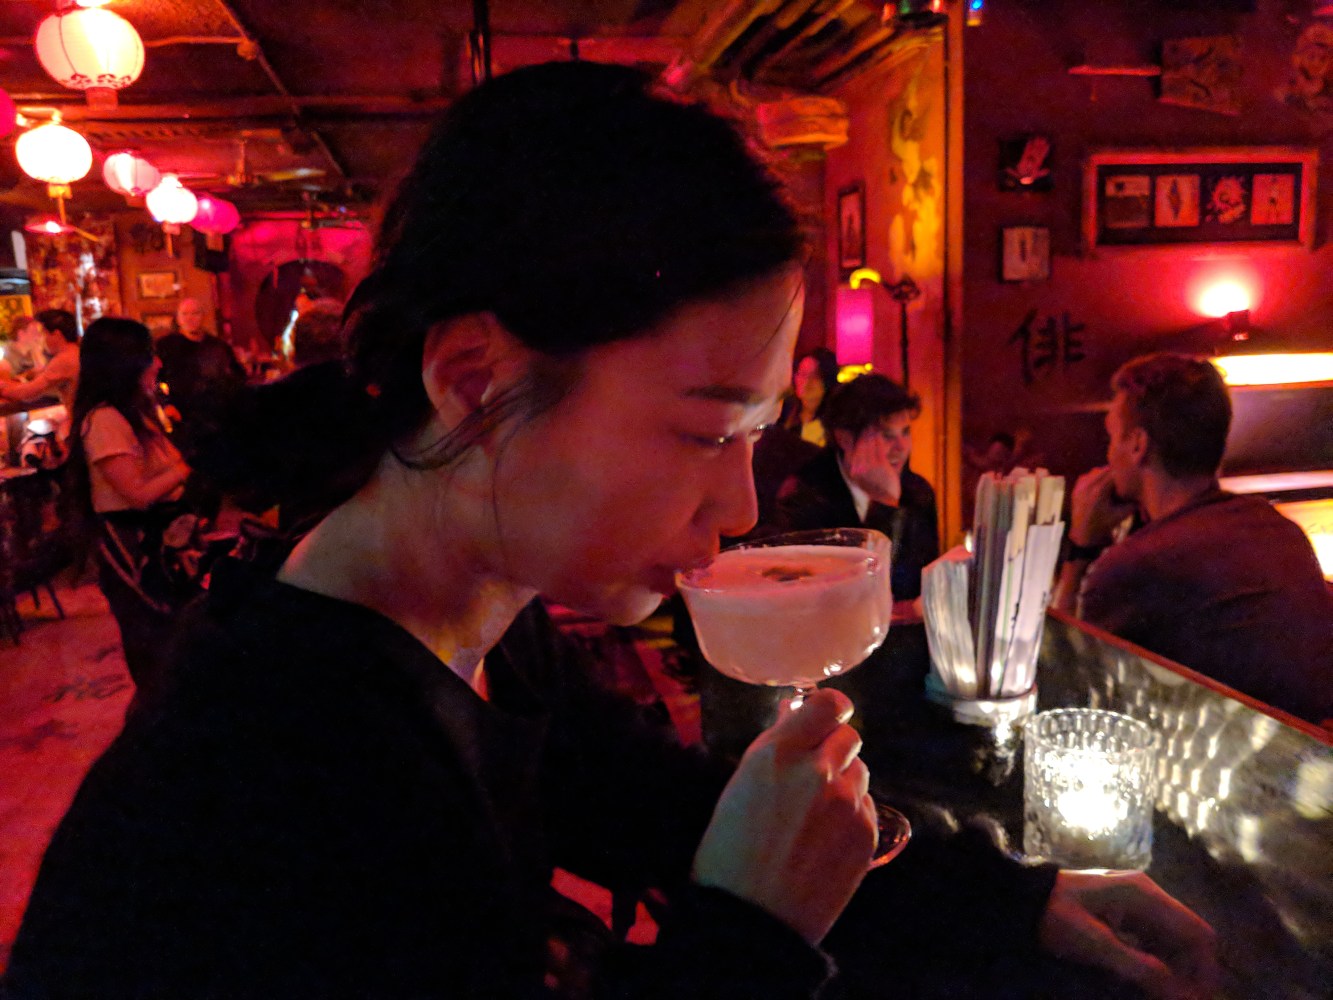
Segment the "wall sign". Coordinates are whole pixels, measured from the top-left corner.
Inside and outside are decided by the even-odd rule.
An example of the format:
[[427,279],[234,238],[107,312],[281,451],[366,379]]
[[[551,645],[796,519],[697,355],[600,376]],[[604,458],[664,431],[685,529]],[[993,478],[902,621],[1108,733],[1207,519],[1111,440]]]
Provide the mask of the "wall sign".
[[1205,243],[1284,243],[1309,247],[1313,246],[1317,151],[1287,147],[1249,147],[1184,151],[1107,151],[1091,155],[1084,176],[1084,238],[1088,248],[1126,248]]

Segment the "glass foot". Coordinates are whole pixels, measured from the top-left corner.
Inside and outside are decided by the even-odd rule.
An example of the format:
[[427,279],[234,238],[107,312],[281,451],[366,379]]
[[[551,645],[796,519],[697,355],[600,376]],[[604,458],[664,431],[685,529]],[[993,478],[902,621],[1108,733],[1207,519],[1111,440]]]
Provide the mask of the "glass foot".
[[879,836],[877,848],[868,865],[872,869],[883,865],[894,859],[906,846],[912,835],[911,824],[903,814],[889,806],[877,802],[876,807],[879,830]]

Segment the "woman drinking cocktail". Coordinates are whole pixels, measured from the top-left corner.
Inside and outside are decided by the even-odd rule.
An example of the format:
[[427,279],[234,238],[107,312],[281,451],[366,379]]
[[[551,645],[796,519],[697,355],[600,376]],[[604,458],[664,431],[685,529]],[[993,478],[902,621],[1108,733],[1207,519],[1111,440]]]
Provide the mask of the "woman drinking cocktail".
[[[700,107],[657,95],[637,71],[577,61],[518,70],[468,92],[445,113],[384,217],[373,269],[348,304],[349,357],[319,414],[268,428],[337,427],[276,449],[277,480],[314,489],[345,483],[342,500],[276,567],[223,565],[179,640],[167,697],[135,718],[91,772],[50,846],[11,960],[12,996],[499,998],[586,994],[621,997],[812,996],[829,975],[825,936],[848,972],[915,960],[921,936],[964,943],[950,962],[1023,959],[1041,941],[1167,991],[1207,973],[1206,928],[1142,877],[1088,882],[919,838],[894,862],[866,875],[876,824],[846,697],[822,690],[759,737],[735,770],[666,739],[625,704],[594,687],[542,613],[538,596],[623,624],[646,617],[685,569],[755,521],[750,444],[785,392],[802,308],[802,234],[778,187],[729,124]],[[668,902],[654,947],[612,946],[551,968],[547,897],[553,864],[614,888],[660,887]],[[1096,914],[1108,911],[1174,959],[1172,969],[1111,933]]]

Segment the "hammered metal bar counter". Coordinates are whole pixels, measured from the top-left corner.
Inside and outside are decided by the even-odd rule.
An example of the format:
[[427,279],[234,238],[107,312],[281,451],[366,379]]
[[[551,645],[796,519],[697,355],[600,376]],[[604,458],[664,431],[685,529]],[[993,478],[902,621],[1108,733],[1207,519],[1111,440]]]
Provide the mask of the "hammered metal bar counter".
[[[1038,670],[1038,708],[1094,706],[1122,712],[1148,723],[1158,735],[1158,781],[1151,877],[1211,923],[1218,933],[1224,981],[1219,997],[1228,1000],[1326,1000],[1333,995],[1333,735],[1285,715],[1058,612],[1048,614]],[[1022,857],[1022,746],[1018,730],[997,731],[957,723],[923,697],[929,657],[921,625],[894,626],[885,645],[869,662],[829,683],[854,699],[875,795],[903,810],[919,830],[984,829],[997,850]],[[737,754],[774,715],[781,691],[738,684],[707,668],[700,686],[704,740],[719,752]],[[1050,969],[1031,972],[1033,997],[1132,998],[1138,991],[1103,979]],[[945,975],[928,996],[961,996]]]

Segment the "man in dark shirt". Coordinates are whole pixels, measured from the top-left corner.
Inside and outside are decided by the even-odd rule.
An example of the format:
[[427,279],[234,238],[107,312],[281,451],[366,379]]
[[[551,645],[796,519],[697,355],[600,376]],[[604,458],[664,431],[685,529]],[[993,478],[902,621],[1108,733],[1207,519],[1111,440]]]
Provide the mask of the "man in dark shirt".
[[204,310],[197,299],[181,299],[176,318],[178,332],[167,334],[157,342],[156,349],[162,364],[160,379],[168,387],[168,400],[180,417],[173,439],[188,461],[192,461],[196,443],[216,421],[218,412],[232,393],[244,383],[244,371],[229,344],[203,329]]
[[920,596],[922,568],[939,555],[938,523],[934,491],[927,481],[907,468],[911,452],[911,422],[920,412],[920,399],[883,375],[869,373],[837,387],[826,402],[822,418],[828,438],[827,446],[783,484],[777,503],[777,526],[784,531],[842,527],[868,527],[881,531],[892,540],[892,586],[895,599],[910,600]]
[[[1211,363],[1179,355],[1155,354],[1126,363],[1113,377],[1114,398],[1107,416],[1108,464],[1081,477],[1073,491],[1070,529],[1071,557],[1064,566],[1056,602],[1088,621],[1284,711],[1317,723],[1333,716],[1333,603],[1310,544],[1300,529],[1260,498],[1234,495],[1220,490],[1217,479],[1231,418],[1230,400],[1223,380]],[[1146,523],[1118,544],[1109,545],[1117,524],[1136,511]]]

